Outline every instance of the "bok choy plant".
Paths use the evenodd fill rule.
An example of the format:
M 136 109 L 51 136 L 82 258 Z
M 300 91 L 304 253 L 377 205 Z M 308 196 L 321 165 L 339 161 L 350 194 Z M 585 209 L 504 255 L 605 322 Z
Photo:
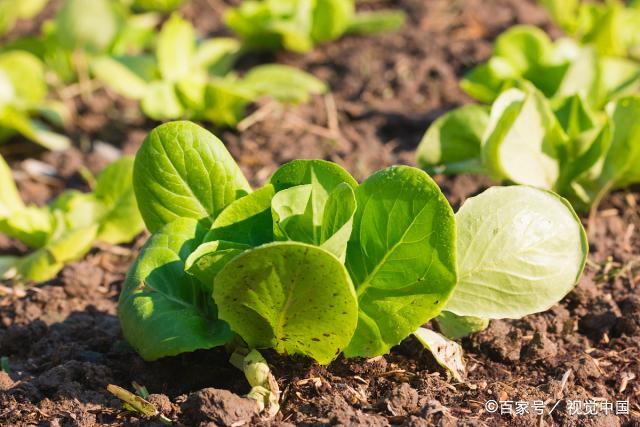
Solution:
M 42 207 L 25 205 L 19 196 L 9 168 L 0 156 L 0 232 L 22 242 L 33 251 L 24 256 L 0 256 L 0 277 L 20 283 L 45 281 L 53 278 L 69 262 L 83 257 L 96 241 L 114 244 L 129 242 L 142 230 L 144 225 L 138 210 L 131 182 L 133 170 L 133 158 L 124 158 L 115 162 L 109 166 L 98 176 L 94 191 L 90 193 L 84 193 L 73 190 L 68 190 L 55 199 L 50 205 Z
M 119 299 L 119 316 L 125 337 L 146 361 L 222 345 L 239 336 L 252 349 L 271 348 L 281 353 L 306 355 L 325 365 L 342 353 L 346 357 L 370 357 L 383 354 L 444 310 L 457 316 L 485 318 L 516 318 L 549 308 L 571 290 L 582 272 L 587 253 L 587 240 L 581 224 L 568 202 L 553 193 L 526 186 L 493 188 L 467 201 L 456 215 L 438 187 L 424 171 L 406 166 L 393 166 L 375 173 L 359 184 L 337 164 L 321 160 L 295 160 L 280 167 L 263 187 L 253 191 L 221 141 L 204 129 L 190 122 L 173 122 L 159 126 L 150 133 L 136 156 L 133 179 L 139 210 L 152 234 L 129 273 Z
M 553 100 L 558 100 L 577 94 L 582 95 L 595 110 L 600 110 L 609 102 L 625 95 L 640 93 L 640 63 L 626 58 L 600 53 L 592 45 L 581 45 L 571 39 L 565 38 L 552 42 L 544 31 L 532 26 L 514 26 L 500 35 L 496 40 L 492 57 L 486 62 L 472 69 L 461 82 L 461 88 L 471 96 L 482 103 L 492 103 L 505 90 L 525 82 L 530 82 L 547 97 Z
M 566 197 L 580 210 L 586 210 L 611 191 L 640 182 L 640 95 L 625 96 L 610 102 L 601 113 L 595 112 L 584 98 L 578 94 L 551 102 L 532 86 L 526 86 L 522 89 L 512 88 L 502 93 L 490 108 L 474 105 L 465 106 L 448 113 L 436 120 L 426 133 L 417 151 L 417 159 L 420 166 L 431 172 L 454 174 L 466 172 L 483 173 L 498 181 L 531 185 L 555 191 Z
M 404 24 L 405 16 L 403 12 L 390 10 L 355 13 L 355 0 L 244 0 L 240 6 L 227 12 L 225 18 L 227 25 L 242 38 L 244 42 L 249 48 L 263 50 L 276 50 L 282 48 L 297 52 L 308 52 L 317 44 L 337 39 L 346 34 L 370 34 L 396 30 Z
M 63 126 L 66 115 L 66 109 L 63 105 L 47 98 L 48 88 L 45 79 L 44 66 L 38 58 L 28 52 L 19 50 L 15 50 L 0 53 L 0 143 L 18 133 L 22 136 L 51 150 L 60 150 L 68 147 L 70 143 L 67 137 L 51 131 L 44 121 L 34 118 L 39 116 L 47 119 L 56 125 Z
M 224 38 L 210 39 L 197 43 L 193 25 L 174 14 L 161 28 L 154 55 L 101 56 L 92 62 L 93 73 L 110 87 L 123 96 L 140 101 L 143 112 L 153 120 L 166 120 L 184 118 L 209 121 L 219 126 L 235 126 L 244 116 L 247 105 L 262 96 L 269 96 L 282 102 L 297 103 L 306 102 L 312 94 L 325 93 L 326 85 L 308 73 L 287 66 L 271 64 L 254 67 L 242 79 L 231 71 L 241 49 L 240 43 L 234 39 Z
M 640 60 L 640 35 L 638 31 L 640 24 L 640 2 L 625 2 L 618 0 L 609 0 L 605 2 L 589 2 L 581 0 L 539 0 L 548 10 L 553 18 L 565 32 L 578 40 L 581 44 L 589 44 L 595 47 L 597 51 L 605 55 L 627 57 Z

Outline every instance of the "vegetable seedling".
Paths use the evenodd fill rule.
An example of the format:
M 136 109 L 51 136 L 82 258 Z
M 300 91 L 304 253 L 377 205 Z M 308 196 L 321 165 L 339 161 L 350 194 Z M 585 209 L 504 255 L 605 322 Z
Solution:
M 570 200 L 575 207 L 584 212 L 597 203 L 610 191 L 640 182 L 640 95 L 625 96 L 610 102 L 602 113 L 594 112 L 585 98 L 577 94 L 552 102 L 531 85 L 525 85 L 522 89 L 512 88 L 502 93 L 490 108 L 476 105 L 465 106 L 450 112 L 436 120 L 426 133 L 417 151 L 417 161 L 420 166 L 431 172 L 453 174 L 468 172 L 487 174 L 495 180 L 535 186 L 555 191 Z
M 150 133 L 136 156 L 133 180 L 138 205 L 148 229 L 153 233 L 129 272 L 120 297 L 118 311 L 124 336 L 146 361 L 223 345 L 238 336 L 252 349 L 272 348 L 281 353 L 306 355 L 325 365 L 342 353 L 346 357 L 372 357 L 383 354 L 444 310 L 460 316 L 487 318 L 516 318 L 549 308 L 571 290 L 582 272 L 587 254 L 587 241 L 582 225 L 569 204 L 554 193 L 525 186 L 493 188 L 467 201 L 456 215 L 437 185 L 423 170 L 399 165 L 378 171 L 360 184 L 335 163 L 319 160 L 296 160 L 281 166 L 264 186 L 254 192 L 221 141 L 204 129 L 190 122 L 173 122 L 159 126 Z
M 73 190 L 65 191 L 49 205 L 44 207 L 26 206 L 19 196 L 8 165 L 0 158 L 0 232 L 21 241 L 34 251 L 22 257 L 0 256 L 0 277 L 20 283 L 45 281 L 53 278 L 69 262 L 83 257 L 96 241 L 114 244 L 129 242 L 142 231 L 143 223 L 138 210 L 131 182 L 133 170 L 133 158 L 124 158 L 115 162 L 106 168 L 97 179 L 95 190 L 91 193 L 83 193 Z
M 262 96 L 268 96 L 282 102 L 295 103 L 307 102 L 311 94 L 325 93 L 326 85 L 309 74 L 288 66 L 272 64 L 253 67 L 242 79 L 230 71 L 241 50 L 240 43 L 234 39 L 224 38 L 207 39 L 197 44 L 193 25 L 175 14 L 163 25 L 159 35 L 154 55 L 143 54 L 135 56 L 102 56 L 94 60 L 91 67 L 96 77 L 123 96 L 140 101 L 143 113 L 155 120 L 166 120 L 182 118 L 209 121 L 218 126 L 235 126 L 244 116 L 247 105 Z
M 404 25 L 405 17 L 404 12 L 389 10 L 355 13 L 355 0 L 244 0 L 240 6 L 227 12 L 225 18 L 227 25 L 242 38 L 248 48 L 262 50 L 276 50 L 282 48 L 297 52 L 308 52 L 317 44 L 334 40 L 346 34 L 371 34 L 396 30 Z
M 488 61 L 473 68 L 461 81 L 461 88 L 471 96 L 481 102 L 489 104 L 495 101 L 502 92 L 514 86 L 521 86 L 523 82 L 529 82 L 555 103 L 569 96 L 582 95 L 592 108 L 600 110 L 609 102 L 626 95 L 639 93 L 640 85 L 640 63 L 626 58 L 613 56 L 597 51 L 592 45 L 582 45 L 571 39 L 563 38 L 553 42 L 546 33 L 537 27 L 527 26 L 514 26 L 497 37 L 492 57 Z
M 637 30 L 640 26 L 640 4 L 637 2 L 626 5 L 622 0 L 612 0 L 604 2 L 588 2 L 580 0 L 541 0 L 540 2 L 548 9 L 552 17 L 566 33 L 577 39 L 580 43 L 592 45 L 599 52 L 605 55 L 623 57 L 628 57 L 633 59 L 640 60 L 640 36 Z
M 47 99 L 48 88 L 45 80 L 44 65 L 37 57 L 25 51 L 16 50 L 0 53 L 0 143 L 18 133 L 22 136 L 48 149 L 55 150 L 61 150 L 67 148 L 70 144 L 69 139 L 62 135 L 52 132 L 42 120 L 34 118 L 36 116 L 44 117 L 60 127 L 64 125 L 65 118 L 68 113 L 63 104 Z

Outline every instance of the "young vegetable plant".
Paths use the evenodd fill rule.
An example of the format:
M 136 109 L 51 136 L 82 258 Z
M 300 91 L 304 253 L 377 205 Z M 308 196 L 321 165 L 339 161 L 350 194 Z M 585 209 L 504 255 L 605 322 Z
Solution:
M 33 251 L 23 256 L 0 256 L 0 277 L 20 283 L 45 281 L 53 278 L 69 262 L 83 257 L 96 241 L 117 244 L 131 241 L 143 228 L 143 223 L 138 210 L 131 182 L 133 171 L 133 158 L 124 158 L 115 162 L 106 168 L 97 179 L 94 191 L 90 193 L 84 193 L 73 190 L 65 191 L 49 205 L 44 207 L 26 206 L 20 198 L 8 166 L 0 156 L 0 232 L 21 241 Z
M 493 55 L 488 61 L 472 69 L 461 82 L 462 89 L 474 98 L 484 103 L 493 103 L 504 90 L 517 86 L 521 86 L 523 82 L 530 82 L 547 97 L 558 102 L 564 98 L 577 94 L 582 95 L 594 109 L 600 110 L 609 102 L 626 95 L 640 93 L 640 63 L 629 59 L 613 56 L 607 52 L 599 52 L 592 45 L 581 45 L 570 39 L 564 38 L 552 42 L 545 32 L 535 27 L 527 26 L 515 26 L 500 35 L 496 40 Z
M 174 14 L 163 26 L 159 35 L 154 55 L 104 56 L 95 59 L 92 63 L 93 73 L 117 92 L 126 97 L 140 101 L 144 114 L 155 120 L 165 120 L 183 118 L 209 121 L 219 126 L 235 126 L 244 116 L 247 105 L 262 96 L 270 96 L 282 102 L 298 103 L 307 101 L 311 95 L 326 92 L 326 86 L 313 76 L 294 68 L 275 64 L 259 66 L 251 69 L 242 79 L 230 71 L 240 52 L 240 43 L 233 39 L 223 38 L 210 39 L 197 43 L 193 25 Z
M 414 331 L 426 342 L 434 342 L 417 328 L 446 310 L 459 316 L 487 318 L 517 317 L 547 309 L 572 289 L 583 269 L 587 253 L 586 233 L 569 204 L 553 193 L 525 186 L 494 188 L 468 201 L 456 215 L 433 180 L 423 170 L 399 165 L 379 171 L 360 184 L 335 163 L 319 160 L 296 160 L 279 167 L 266 185 L 254 191 L 220 140 L 191 122 L 173 122 L 156 127 L 145 140 L 135 160 L 133 180 L 138 206 L 147 227 L 153 233 L 127 276 L 120 298 L 118 310 L 124 336 L 146 361 L 226 344 L 237 334 L 251 349 L 272 348 L 281 353 L 306 355 L 325 365 L 342 353 L 346 357 L 370 357 L 384 354 Z
M 512 88 L 502 93 L 490 108 L 476 105 L 465 106 L 448 113 L 436 120 L 426 133 L 417 151 L 417 163 L 428 171 L 451 174 L 467 172 L 484 173 L 496 180 L 535 186 L 555 191 L 566 197 L 580 210 L 586 210 L 610 191 L 640 182 L 640 95 L 624 96 L 610 102 L 601 113 L 595 112 L 583 96 L 577 94 L 551 101 L 531 85 L 522 85 L 522 89 Z
M 63 105 L 47 98 L 48 88 L 45 80 L 43 64 L 38 58 L 25 51 L 15 50 L 0 53 L 0 143 L 17 134 L 52 150 L 60 150 L 69 147 L 69 140 L 65 136 L 52 132 L 44 122 L 33 117 L 39 116 L 47 119 L 57 125 L 62 126 L 64 121 L 66 109 Z
M 593 46 L 601 53 L 605 55 L 627 57 L 640 60 L 640 35 L 637 30 L 640 26 L 640 3 L 636 2 L 625 2 L 618 0 L 611 0 L 604 2 L 588 2 L 580 0 L 541 0 L 542 4 L 549 10 L 554 20 L 561 26 L 563 30 L 583 44 L 588 44 Z
M 43 23 L 40 36 L 19 39 L 9 44 L 6 48 L 27 50 L 40 58 L 56 78 L 58 86 L 64 86 L 78 81 L 91 90 L 89 83 L 89 68 L 94 59 L 103 55 L 119 56 L 124 55 L 134 55 L 143 51 L 152 41 L 156 35 L 156 28 L 161 19 L 161 15 L 154 13 L 135 14 L 121 2 L 110 0 L 65 0 L 53 20 Z
M 283 48 L 297 52 L 308 52 L 317 44 L 337 39 L 346 34 L 370 34 L 396 30 L 404 24 L 405 16 L 401 11 L 390 11 L 392 10 L 355 13 L 355 0 L 244 0 L 240 6 L 227 12 L 225 19 L 228 26 L 241 37 L 249 48 L 263 50 L 275 50 Z

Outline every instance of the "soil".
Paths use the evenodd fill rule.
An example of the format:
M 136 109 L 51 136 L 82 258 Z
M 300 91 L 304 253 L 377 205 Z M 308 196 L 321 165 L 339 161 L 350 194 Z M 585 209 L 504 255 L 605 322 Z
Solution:
M 492 321 L 489 329 L 463 340 L 468 376 L 463 382 L 454 381 L 412 337 L 385 356 L 366 360 L 338 360 L 325 368 L 305 359 L 265 353 L 282 390 L 282 410 L 272 421 L 261 418 L 253 401 L 241 397 L 249 388 L 241 373 L 229 364 L 224 349 L 200 351 L 150 363 L 142 361 L 122 338 L 116 313 L 118 294 L 128 268 L 147 236 L 141 236 L 128 247 L 97 246 L 85 259 L 67 266 L 54 280 L 25 291 L 0 290 L 0 353 L 9 363 L 10 373 L 0 371 L 0 425 L 161 425 L 159 421 L 141 418 L 123 409 L 120 401 L 105 390 L 110 383 L 132 390 L 133 381 L 148 388 L 151 400 L 168 419 L 183 425 L 459 425 L 547 425 L 640 426 L 640 191 L 616 192 L 603 203 L 590 226 L 591 251 L 586 273 L 574 291 L 549 311 L 517 320 Z M 333 95 L 317 98 L 307 105 L 283 108 L 266 101 L 257 104 L 240 131 L 218 132 L 253 183 L 261 184 L 279 164 L 294 158 L 327 158 L 341 163 L 360 180 L 376 169 L 395 163 L 413 164 L 414 149 L 431 121 L 446 110 L 470 101 L 458 90 L 458 79 L 467 69 L 488 57 L 495 36 L 514 23 L 532 23 L 557 34 L 543 11 L 527 0 L 405 0 L 367 3 L 368 7 L 401 7 L 410 17 L 403 31 L 374 38 L 349 37 L 321 47 L 307 55 L 280 54 L 247 57 L 246 63 L 274 60 L 303 67 L 330 83 Z M 80 172 L 83 167 L 95 172 L 119 154 L 133 154 L 153 124 L 137 115 L 132 105 L 101 89 L 88 101 L 71 96 L 77 119 L 69 130 L 77 147 L 62 154 L 37 153 L 38 162 L 23 160 L 34 155 L 34 147 L 18 140 L 0 149 L 9 159 L 22 195 L 28 202 L 42 204 L 66 188 L 86 188 Z M 468 175 L 454 178 L 435 177 L 454 207 L 491 184 L 486 178 Z M 221 34 L 220 0 L 192 0 L 184 14 L 195 18 L 201 34 Z M 491 413 L 484 408 L 488 400 L 528 403 L 528 412 L 522 415 Z M 570 415 L 570 401 L 599 401 L 599 415 Z M 605 414 L 606 402 L 629 401 L 629 415 Z M 26 249 L 12 240 L 0 237 L 0 254 L 21 253 Z M 533 406 L 545 408 L 538 416 Z

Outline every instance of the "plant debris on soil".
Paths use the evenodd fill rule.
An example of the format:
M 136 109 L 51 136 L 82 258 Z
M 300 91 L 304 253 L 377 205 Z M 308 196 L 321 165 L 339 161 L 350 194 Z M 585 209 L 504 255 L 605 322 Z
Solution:
M 166 418 L 183 425 L 425 425 L 547 425 L 640 426 L 640 190 L 614 193 L 601 205 L 590 230 L 590 253 L 587 270 L 575 290 L 549 311 L 516 320 L 494 320 L 488 329 L 463 340 L 468 376 L 462 384 L 452 379 L 412 337 L 385 356 L 366 360 L 339 359 L 326 368 L 305 359 L 265 353 L 282 390 L 281 411 L 273 420 L 261 419 L 254 401 L 241 397 L 250 390 L 241 372 L 232 366 L 224 349 L 201 351 L 145 363 L 122 338 L 116 313 L 117 299 L 128 268 L 147 236 L 141 236 L 132 246 L 95 248 L 86 259 L 67 266 L 54 280 L 26 291 L 0 286 L 0 353 L 5 371 L 0 371 L 0 425 L 162 425 L 128 411 L 105 388 L 113 383 L 133 392 L 132 381 L 144 386 L 152 394 L 147 398 Z M 545 13 L 532 2 L 523 0 L 405 0 L 380 3 L 381 7 L 400 6 L 410 18 L 401 32 L 372 38 L 346 38 L 302 56 L 282 52 L 274 59 L 306 69 L 331 84 L 332 94 L 291 109 L 266 101 L 258 104 L 237 131 L 217 132 L 247 174 L 261 184 L 278 165 L 295 158 L 324 158 L 339 162 L 359 179 L 393 163 L 413 163 L 414 150 L 430 122 L 445 111 L 469 101 L 458 88 L 459 78 L 467 69 L 490 56 L 493 38 L 516 22 L 539 25 L 555 34 Z M 12 164 L 22 197 L 28 202 L 42 204 L 66 188 L 85 188 L 80 172 L 84 167 L 95 172 L 121 153 L 133 153 L 153 124 L 129 112 L 126 103 L 102 89 L 88 104 L 76 98 L 77 128 L 69 130 L 80 147 L 62 154 L 44 153 L 39 162 L 21 161 L 23 142 L 2 147 Z M 468 175 L 455 178 L 435 177 L 454 207 L 491 184 L 486 178 Z M 195 20 L 202 33 L 220 32 L 220 1 L 195 0 L 184 8 L 187 16 L 212 16 L 211 20 Z M 27 248 L 0 236 L 0 254 L 21 253 Z M 618 402 L 628 402 L 628 414 L 616 414 Z M 40 172 L 48 166 L 56 170 L 52 176 Z M 571 412 L 580 401 L 582 415 Z M 506 406 L 494 410 L 489 401 Z

